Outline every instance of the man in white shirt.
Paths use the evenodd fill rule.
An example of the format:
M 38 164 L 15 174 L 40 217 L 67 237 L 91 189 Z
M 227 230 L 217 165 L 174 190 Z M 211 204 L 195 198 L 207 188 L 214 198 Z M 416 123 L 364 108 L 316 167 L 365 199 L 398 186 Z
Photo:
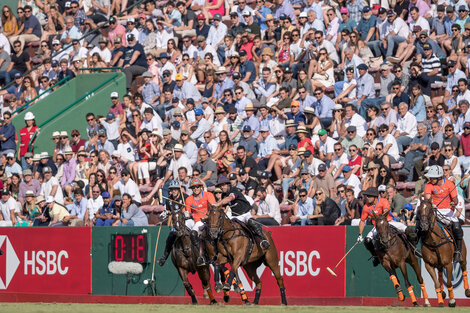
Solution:
M 390 134 L 389 130 L 389 126 L 385 124 L 381 124 L 379 127 L 379 135 L 378 142 L 382 142 L 383 146 L 384 146 L 383 149 L 384 153 L 388 155 L 390 159 L 390 163 L 394 163 L 398 162 L 399 158 L 399 152 L 397 142 L 394 136 Z
M 361 183 L 359 179 L 356 175 L 352 175 L 352 168 L 347 165 L 342 168 L 342 170 L 344 177 L 342 184 L 348 188 L 354 190 L 354 195 L 356 199 L 358 197 L 360 192 L 361 192 L 362 187 Z
M 392 31 L 387 35 L 385 36 L 384 40 L 387 44 L 386 56 L 390 58 L 393 54 L 395 47 L 401 43 L 406 42 L 407 39 L 410 32 L 408 26 L 403 19 L 396 14 L 396 12 L 390 9 L 387 13 L 387 18 L 390 23 L 392 23 L 393 27 Z
M 267 194 L 266 189 L 259 187 L 256 192 L 256 196 L 255 202 L 258 207 L 257 211 L 253 210 L 252 213 L 252 218 L 258 222 L 266 226 L 279 226 L 281 222 L 280 206 L 279 202 L 275 196 L 271 194 Z
M 89 54 L 90 58 L 96 51 L 98 53 L 103 61 L 108 64 L 111 60 L 111 56 L 112 56 L 110 51 L 107 47 L 107 41 L 106 37 L 102 36 L 101 36 L 99 40 L 99 46 L 95 47 Z
M 213 20 L 213 25 L 211 26 L 208 34 L 207 43 L 209 45 L 214 49 L 217 50 L 220 45 L 224 44 L 224 38 L 227 33 L 228 30 L 226 25 L 221 21 L 222 17 L 219 13 L 218 13 L 214 15 Z
M 14 199 L 14 198 L 10 196 L 10 192 L 6 189 L 1 190 L 0 212 L 0 216 L 2 217 L 2 220 L 0 220 L 0 227 L 4 227 L 13 226 L 16 222 L 15 212 L 17 211 L 19 212 L 17 209 L 17 203 Z
M 172 175 L 174 180 L 178 178 L 178 169 L 182 167 L 186 168 L 188 176 L 192 176 L 192 167 L 191 163 L 189 159 L 184 153 L 184 149 L 182 145 L 180 144 L 176 144 L 173 149 L 174 153 L 174 157 L 171 161 L 165 176 L 164 181 L 165 182 L 169 180 Z
M 469 103 L 470 101 L 470 90 L 468 90 L 468 83 L 466 78 L 462 78 L 458 80 L 458 83 L 459 93 L 456 100 L 457 104 L 458 103 L 462 100 L 467 100 Z
M 196 120 L 196 124 L 197 128 L 194 131 L 190 136 L 190 138 L 201 143 L 205 142 L 204 141 L 203 134 L 211 129 L 211 125 L 208 120 L 207 121 L 204 117 L 204 111 L 201 109 L 196 109 L 195 112 Z
M 346 135 L 345 130 L 350 126 L 354 126 L 356 127 L 357 135 L 360 137 L 364 137 L 366 133 L 367 128 L 367 123 L 363 117 L 357 113 L 357 109 L 354 105 L 349 103 L 345 105 L 345 115 L 346 119 L 344 124 L 343 131 L 344 136 Z
M 348 157 L 346 153 L 344 153 L 344 149 L 341 143 L 335 143 L 334 146 L 334 151 L 335 155 L 333 159 L 327 172 L 327 176 L 329 174 L 333 175 L 334 180 L 335 179 L 340 178 L 342 175 L 342 171 L 343 167 L 347 166 L 349 162 Z
M 86 226 L 94 225 L 92 221 L 95 215 L 98 211 L 103 205 L 104 204 L 99 186 L 95 185 L 92 189 L 91 194 L 92 192 L 91 196 L 87 201 L 87 210 L 84 217 L 85 225 Z
M 419 9 L 416 7 L 412 7 L 410 10 L 410 15 L 412 19 L 409 26 L 410 32 L 414 32 L 414 27 L 417 26 L 421 27 L 421 31 L 427 31 L 427 32 L 429 36 L 430 29 L 429 22 L 424 18 L 419 15 Z
M 337 141 L 328 136 L 328 132 L 324 129 L 320 129 L 318 132 L 319 137 L 320 141 L 319 148 L 319 159 L 323 161 L 324 162 L 330 161 L 332 158 L 334 154 L 334 146 L 336 142 Z
M 117 182 L 114 186 L 114 189 L 118 189 L 119 190 L 121 195 L 125 194 L 126 193 L 130 195 L 131 195 L 133 202 L 138 206 L 140 206 L 142 201 L 141 196 L 138 185 L 132 180 L 130 176 L 130 172 L 126 169 L 125 169 L 121 171 L 121 180 Z
M 159 115 L 158 114 L 154 114 L 154 112 L 153 108 L 149 107 L 144 110 L 144 117 L 145 117 L 140 127 L 142 129 L 147 129 L 151 132 L 153 131 L 157 131 L 161 137 L 162 135 L 163 137 L 163 132 L 162 121 Z
M 41 189 L 40 194 L 46 198 L 50 196 L 54 197 L 54 202 L 58 203 L 62 205 L 64 204 L 63 194 L 62 189 L 58 181 L 52 174 L 52 169 L 47 166 L 43 168 L 44 181 L 41 185 Z
M 396 130 L 394 134 L 398 147 L 400 155 L 404 150 L 404 146 L 409 146 L 413 138 L 417 135 L 417 121 L 415 116 L 411 114 L 408 110 L 409 107 L 407 103 L 401 102 L 398 107 L 399 117 Z
M 198 60 L 204 60 L 205 55 L 208 53 L 212 54 L 213 58 L 213 63 L 218 67 L 221 65 L 215 49 L 210 45 L 209 46 L 206 42 L 206 38 L 204 36 L 200 35 L 197 37 L 198 45 Z

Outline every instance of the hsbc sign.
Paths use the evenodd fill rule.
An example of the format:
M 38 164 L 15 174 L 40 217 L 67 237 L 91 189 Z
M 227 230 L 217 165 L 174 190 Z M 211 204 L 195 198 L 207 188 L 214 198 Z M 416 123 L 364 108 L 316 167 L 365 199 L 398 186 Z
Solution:
M 326 227 L 322 226 L 308 227 L 273 227 L 269 228 L 278 251 L 280 272 L 283 277 L 288 297 L 345 297 L 345 262 L 334 271 L 339 277 L 333 277 L 326 270 L 326 266 L 333 267 L 345 253 L 346 227 Z M 270 269 L 262 265 L 257 269 L 257 273 L 263 282 L 262 296 L 279 297 L 279 289 Z M 241 281 L 248 294 L 252 299 L 255 286 L 241 268 L 238 273 Z M 191 284 L 198 294 L 202 294 L 201 285 L 196 275 L 190 275 Z M 328 233 L 328 239 L 325 239 L 325 233 Z
M 91 228 L 2 228 L 0 236 L 0 249 L 4 251 L 4 255 L 0 256 L 0 291 L 9 292 L 53 293 L 74 294 L 87 294 L 91 292 L 91 258 L 90 254 L 91 244 Z

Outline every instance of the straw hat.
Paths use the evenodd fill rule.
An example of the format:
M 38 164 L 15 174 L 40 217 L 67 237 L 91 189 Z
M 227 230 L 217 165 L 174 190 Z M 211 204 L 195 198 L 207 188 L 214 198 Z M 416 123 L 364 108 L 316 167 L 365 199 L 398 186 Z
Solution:
M 268 55 L 272 57 L 274 55 L 272 50 L 268 47 L 264 48 L 261 55 Z
M 214 114 L 226 114 L 226 113 L 222 106 L 218 106 L 214 112 Z
M 253 105 L 254 104 L 249 103 L 251 104 L 247 104 L 245 107 L 245 111 L 255 111 L 255 109 Z
M 296 131 L 296 133 L 308 133 L 308 132 L 305 126 L 299 126 Z

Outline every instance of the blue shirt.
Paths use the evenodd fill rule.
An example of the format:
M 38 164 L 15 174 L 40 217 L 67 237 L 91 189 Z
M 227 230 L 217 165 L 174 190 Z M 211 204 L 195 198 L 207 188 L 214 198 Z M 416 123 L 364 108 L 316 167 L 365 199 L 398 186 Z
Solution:
M 108 206 L 104 204 L 103 205 L 99 210 L 100 214 L 106 214 L 108 213 L 115 214 L 116 212 L 113 201 L 111 201 L 109 205 L 110 206 Z
M 246 62 L 242 63 L 240 63 L 239 67 L 239 71 L 242 77 L 242 79 L 244 79 L 247 73 L 251 73 L 250 77 L 247 83 L 250 84 L 252 84 L 256 77 L 256 69 L 252 61 L 246 60 Z
M 330 98 L 324 94 L 321 99 L 320 101 L 316 101 L 314 105 L 315 112 L 318 112 L 318 115 L 320 118 L 331 117 L 333 116 L 332 112 L 335 105 L 335 102 Z
M 369 30 L 376 27 L 376 23 L 377 19 L 375 15 L 371 15 L 369 19 L 367 20 L 363 18 L 359 21 L 357 28 L 357 30 L 360 34 L 363 41 L 365 41 L 367 37 Z M 370 41 L 376 40 L 375 39 L 375 32 L 374 30 L 372 37 L 371 35 Z
M 307 95 L 305 99 L 303 101 L 300 97 L 296 100 L 299 102 L 300 106 L 300 112 L 302 112 L 304 111 L 306 107 L 313 107 L 313 104 L 317 101 L 316 98 L 310 95 Z
M 363 96 L 365 96 L 365 98 L 375 98 L 375 94 L 374 79 L 370 74 L 366 72 L 362 77 L 358 77 L 357 80 L 357 99 L 359 99 Z
M 453 24 L 456 22 L 457 19 L 456 15 L 453 20 L 449 19 L 450 18 L 446 15 L 444 18 L 444 24 L 445 30 L 448 35 L 452 35 L 452 31 L 451 29 Z
M 70 215 L 75 216 L 77 216 L 78 219 L 83 219 L 85 214 L 87 210 L 87 201 L 86 197 L 83 196 L 81 201 L 79 202 L 75 199 L 73 204 L 72 204 L 70 209 L 70 207 L 66 207 L 70 210 Z
M 296 23 L 296 18 L 294 12 L 294 10 L 291 4 L 288 0 L 284 0 L 282 4 L 279 6 L 278 7 L 274 16 L 276 20 L 280 20 L 279 19 L 282 14 L 284 14 L 291 18 L 292 24 L 295 25 Z
M 272 135 L 268 135 L 268 137 L 264 140 L 260 142 L 259 147 L 259 152 L 258 156 L 262 158 L 272 154 L 273 150 L 279 150 L 279 148 L 276 140 Z
M 40 24 L 37 18 L 33 15 L 32 15 L 24 21 L 24 30 L 23 35 L 28 29 L 32 29 L 32 34 L 36 35 L 37 37 L 41 38 L 42 34 L 42 29 Z
M 261 9 L 258 10 L 258 11 L 262 16 L 262 18 L 258 17 L 259 16 L 255 14 L 254 16 L 255 18 L 255 22 L 260 26 L 260 30 L 265 30 L 267 29 L 266 22 L 266 17 L 268 14 L 272 14 L 272 12 L 270 9 L 263 5 Z
M 242 126 L 242 128 L 247 125 L 250 126 L 252 131 L 254 131 L 253 137 L 256 138 L 257 138 L 259 134 L 259 130 L 260 124 L 258 118 L 253 114 L 251 117 L 246 120 L 245 121 Z
M 217 100 L 221 98 L 223 94 L 224 90 L 229 89 L 233 89 L 235 86 L 235 84 L 232 79 L 231 79 L 227 77 L 222 81 L 220 81 L 216 84 L 215 89 L 215 93 L 214 95 Z
M 338 33 L 345 29 L 349 30 L 351 33 L 357 25 L 355 21 L 351 18 L 346 22 L 341 22 L 338 29 Z
M 449 72 L 448 75 L 447 80 L 447 84 L 446 89 L 451 95 L 452 93 L 452 87 L 454 86 L 458 86 L 458 80 L 462 78 L 466 79 L 465 73 L 462 71 L 458 69 L 457 68 L 453 74 Z
M 152 81 L 148 82 L 150 83 L 145 84 L 142 91 L 142 95 L 145 103 L 149 104 L 153 104 L 154 103 L 153 99 L 157 96 L 160 96 L 160 89 L 156 83 Z
M 299 124 L 299 122 L 301 122 L 305 123 L 306 119 L 305 120 L 305 115 L 301 112 L 299 111 L 294 117 L 294 114 L 290 112 L 286 114 L 288 120 L 293 119 L 295 123 L 295 124 Z
M 291 145 L 295 145 L 297 147 L 299 140 L 298 136 L 295 134 L 288 136 L 286 134 L 285 138 L 285 142 L 279 147 L 283 150 L 284 149 L 289 149 L 290 144 Z
M 6 140 L 5 141 L 1 141 L 1 149 L 2 151 L 9 150 L 15 150 L 16 152 L 15 135 L 15 128 L 11 122 L 10 123 L 1 127 L 0 131 L 0 135 L 4 136 Z
M 302 219 L 307 219 L 307 215 L 313 215 L 314 210 L 315 206 L 315 202 L 312 198 L 308 197 L 307 198 L 305 202 L 303 202 L 300 200 L 297 202 L 298 206 L 298 212 L 296 216 L 300 217 Z
M 417 122 L 422 122 L 426 119 L 425 101 L 424 97 L 421 95 L 420 95 L 417 100 L 416 104 L 415 105 L 410 111 L 416 118 Z

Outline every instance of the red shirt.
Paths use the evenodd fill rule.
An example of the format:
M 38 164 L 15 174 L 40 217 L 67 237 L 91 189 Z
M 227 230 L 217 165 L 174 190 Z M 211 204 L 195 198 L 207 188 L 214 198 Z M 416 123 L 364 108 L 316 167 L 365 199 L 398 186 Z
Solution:
M 373 211 L 376 215 L 381 214 L 382 214 L 390 209 L 390 204 L 388 200 L 384 198 L 377 198 L 377 203 L 374 205 L 369 204 L 365 204 L 362 211 L 361 218 L 362 221 L 366 221 L 368 217 L 372 217 L 373 219 Z M 389 214 L 387 218 L 388 221 L 393 220 L 393 216 Z M 375 222 L 376 221 L 372 220 L 373 225 L 375 226 Z
M 71 148 L 74 153 L 77 153 L 79 150 L 79 148 L 85 145 L 86 141 L 85 139 L 81 139 L 77 142 L 79 143 L 74 143 L 72 140 Z
M 360 167 L 361 163 L 361 158 L 362 160 L 361 156 L 357 156 L 355 160 L 354 161 L 350 160 L 349 160 L 348 164 L 351 168 L 352 167 L 356 165 L 359 165 Z
M 192 213 L 193 218 L 195 222 L 199 221 L 206 215 L 209 205 L 215 203 L 215 199 L 213 194 L 210 192 L 202 192 L 202 198 L 198 200 L 194 199 L 194 195 L 189 196 L 186 200 L 186 210 L 190 213 Z
M 37 126 L 33 126 L 29 131 L 26 126 L 20 130 L 20 155 L 21 157 L 25 155 L 28 150 L 29 144 L 32 137 L 37 128 Z
M 306 150 L 308 150 L 312 152 L 312 155 L 314 151 L 313 150 L 313 145 L 310 139 L 308 138 L 306 138 L 304 139 L 298 143 L 298 149 L 299 149 L 305 146 L 305 143 L 307 143 Z
M 460 138 L 460 146 L 462 147 L 464 156 L 470 156 L 470 135 L 468 135 L 462 134 Z
M 120 102 L 114 106 L 111 106 L 109 110 L 109 113 L 112 113 L 117 117 L 123 114 L 124 110 L 123 111 L 123 106 L 121 102 Z

